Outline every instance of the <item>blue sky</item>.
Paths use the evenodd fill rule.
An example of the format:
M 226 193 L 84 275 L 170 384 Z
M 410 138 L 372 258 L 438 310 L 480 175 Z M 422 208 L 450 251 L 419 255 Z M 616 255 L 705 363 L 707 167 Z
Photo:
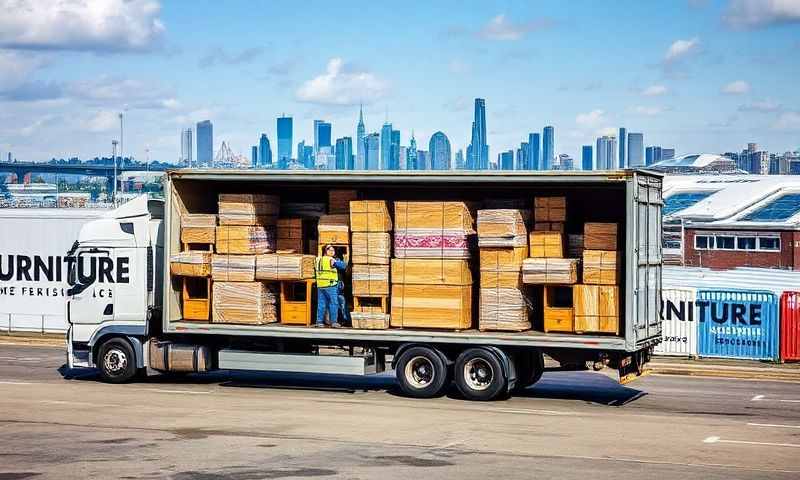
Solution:
M 107 154 L 118 129 L 116 112 L 126 110 L 125 151 L 141 158 L 176 160 L 180 152 L 179 131 L 207 118 L 215 124 L 215 150 L 223 139 L 236 151 L 249 156 L 249 149 L 265 131 L 275 147 L 275 118 L 284 112 L 295 117 L 295 144 L 302 139 L 313 140 L 313 119 L 332 121 L 334 137 L 354 136 L 359 102 L 363 101 L 367 131 L 378 131 L 387 116 L 407 144 L 412 128 L 422 149 L 437 129 L 448 135 L 454 152 L 469 143 L 473 98 L 486 98 L 490 159 L 548 125 L 556 126 L 556 151 L 578 157 L 581 144 L 593 144 L 596 137 L 622 126 L 645 133 L 645 143 L 674 147 L 678 153 L 739 151 L 750 140 L 773 152 L 800 148 L 800 61 L 800 0 L 646 1 L 403 2 L 173 2 L 105 0 L 80 2 L 0 0 L 0 10 L 11 13 L 0 18 L 0 107 L 0 152 L 12 151 L 20 161 Z

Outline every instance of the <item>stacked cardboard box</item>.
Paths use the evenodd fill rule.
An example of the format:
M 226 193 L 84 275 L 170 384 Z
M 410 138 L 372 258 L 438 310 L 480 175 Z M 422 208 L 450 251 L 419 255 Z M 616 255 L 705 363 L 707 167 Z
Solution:
M 619 288 L 622 259 L 618 249 L 618 223 L 593 223 L 584 224 L 583 247 L 583 262 L 582 285 L 576 285 L 573 291 L 575 315 L 575 332 L 619 334 Z
M 277 253 L 260 255 L 256 256 L 255 273 L 255 278 L 260 280 L 281 281 L 296 281 L 314 278 L 314 268 L 315 256 L 290 253 L 279 252 Z
M 278 294 L 275 285 L 261 282 L 240 282 L 216 281 L 213 285 L 212 308 L 212 323 L 224 323 L 260 325 L 278 322 L 277 302 Z
M 388 307 L 390 268 L 392 223 L 387 203 L 381 200 L 352 200 L 349 206 L 352 235 L 351 259 L 353 264 L 352 271 L 352 295 L 358 297 L 356 309 L 351 313 L 354 328 L 389 328 L 389 312 L 383 308 L 375 309 L 369 305 L 364 310 L 361 305 L 368 305 L 370 298 L 375 300 L 377 304 Z
M 513 209 L 478 210 L 478 242 L 480 249 L 480 290 L 479 329 L 484 330 L 522 331 L 530 329 L 529 314 L 530 310 L 521 279 L 521 266 L 527 252 L 527 232 L 521 211 Z
M 218 194 L 219 220 L 219 225 L 252 225 L 275 226 L 280 208 L 279 196 L 262 194 Z
M 306 237 L 302 218 L 279 218 L 277 221 L 277 250 L 288 251 L 301 254 L 306 252 Z

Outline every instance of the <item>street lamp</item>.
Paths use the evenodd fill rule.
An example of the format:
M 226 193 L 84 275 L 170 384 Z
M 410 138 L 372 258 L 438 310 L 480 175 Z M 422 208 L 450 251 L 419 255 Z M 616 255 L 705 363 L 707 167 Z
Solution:
M 113 184 L 112 201 L 116 207 L 117 174 L 117 146 L 119 142 L 116 140 L 112 140 L 112 156 L 114 164 L 114 173 Z

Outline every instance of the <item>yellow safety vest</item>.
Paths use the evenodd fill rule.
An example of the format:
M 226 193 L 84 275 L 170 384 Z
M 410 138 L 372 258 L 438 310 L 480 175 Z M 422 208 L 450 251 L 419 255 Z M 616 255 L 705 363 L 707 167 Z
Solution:
M 338 271 L 335 267 L 331 265 L 330 258 L 332 257 L 317 257 L 315 267 L 315 275 L 317 286 L 321 288 L 331 287 L 337 285 L 339 281 Z

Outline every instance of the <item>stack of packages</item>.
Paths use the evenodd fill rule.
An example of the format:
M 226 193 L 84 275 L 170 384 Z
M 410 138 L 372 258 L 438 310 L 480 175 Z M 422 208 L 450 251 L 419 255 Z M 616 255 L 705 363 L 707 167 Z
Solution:
M 469 241 L 474 232 L 474 222 L 472 214 L 463 202 L 410 202 L 400 201 L 394 203 L 394 255 L 391 264 L 392 299 L 391 310 L 391 326 L 396 327 L 461 329 L 471 328 L 472 323 L 472 277 L 468 260 L 471 256 Z
M 327 244 L 331 244 L 341 246 L 350 246 L 349 231 L 349 215 L 345 214 L 332 214 L 330 215 L 325 215 L 319 218 L 318 229 L 318 250 Z
M 618 225 L 614 223 L 588 223 L 584 224 L 583 267 L 582 284 L 574 286 L 575 332 L 611 333 L 619 334 L 619 279 L 621 268 L 621 257 L 618 251 Z
M 277 321 L 277 294 L 275 286 L 256 281 L 256 255 L 271 253 L 276 250 L 275 229 L 280 202 L 278 196 L 259 194 L 219 194 L 219 225 L 216 229 L 216 254 L 212 256 L 211 269 L 213 283 L 212 292 L 212 323 L 265 324 Z
M 181 276 L 182 286 L 181 292 L 182 306 L 182 316 L 183 320 L 208 321 L 210 313 L 210 287 L 211 259 L 215 241 L 216 214 L 195 214 L 183 213 L 180 218 L 180 239 L 182 246 L 182 252 L 171 255 L 170 260 L 170 271 L 172 275 Z
M 215 244 L 215 231 L 217 223 L 217 216 L 214 214 L 183 214 L 181 217 L 181 242 L 184 244 Z
M 389 268 L 391 253 L 391 237 L 392 223 L 386 202 L 381 200 L 350 201 L 350 227 L 352 231 L 352 248 L 351 252 L 352 270 L 352 294 L 356 298 L 355 309 L 351 315 L 354 328 L 381 329 L 389 328 L 389 312 L 378 309 L 361 300 L 365 298 L 379 298 L 381 305 L 387 305 L 385 300 L 389 293 Z
M 523 331 L 532 328 L 529 319 L 529 304 L 524 291 L 521 276 L 521 269 L 523 261 L 527 255 L 527 233 L 522 212 L 516 209 L 487 209 L 478 211 L 477 228 L 480 253 L 480 303 L 479 330 Z

